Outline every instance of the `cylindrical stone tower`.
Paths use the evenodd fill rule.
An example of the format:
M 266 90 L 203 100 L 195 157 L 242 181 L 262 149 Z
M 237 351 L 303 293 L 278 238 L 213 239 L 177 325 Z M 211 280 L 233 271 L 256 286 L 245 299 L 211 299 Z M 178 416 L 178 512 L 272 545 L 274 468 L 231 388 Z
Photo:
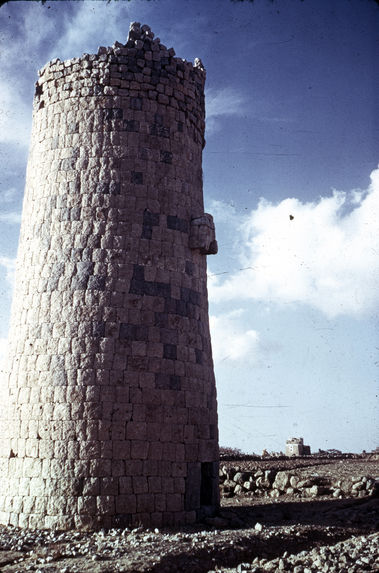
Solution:
M 9 340 L 8 369 L 5 383 L 9 396 L 8 412 L 1 429 L 0 492 L 0 523 L 37 528 L 111 527 L 141 524 L 154 526 L 188 523 L 218 507 L 218 443 L 216 397 L 208 319 L 205 254 L 217 252 L 212 217 L 203 212 L 201 151 L 204 145 L 204 90 L 205 72 L 199 59 L 194 65 L 178 58 L 155 38 L 149 27 L 134 23 L 125 46 L 116 42 L 112 48 L 99 48 L 98 53 L 63 62 L 56 59 L 43 68 L 36 86 L 31 147 L 28 167 Z

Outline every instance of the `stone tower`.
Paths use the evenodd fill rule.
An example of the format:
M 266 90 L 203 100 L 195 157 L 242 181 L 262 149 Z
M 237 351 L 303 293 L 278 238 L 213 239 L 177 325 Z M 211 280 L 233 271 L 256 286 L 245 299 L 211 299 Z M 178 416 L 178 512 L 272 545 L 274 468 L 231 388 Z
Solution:
M 204 70 L 199 59 L 192 64 L 174 56 L 147 27 L 134 22 L 125 45 L 116 42 L 111 48 L 100 47 L 97 54 L 62 62 L 56 59 L 43 68 L 36 86 L 33 122 L 10 331 L 6 386 L 9 397 L 7 417 L 2 419 L 0 459 L 0 523 L 35 528 L 94 528 L 142 524 L 152 526 L 188 523 L 218 508 L 218 442 L 216 397 L 209 329 L 205 255 L 217 252 L 212 217 L 204 213 L 202 186 L 202 149 L 204 145 Z

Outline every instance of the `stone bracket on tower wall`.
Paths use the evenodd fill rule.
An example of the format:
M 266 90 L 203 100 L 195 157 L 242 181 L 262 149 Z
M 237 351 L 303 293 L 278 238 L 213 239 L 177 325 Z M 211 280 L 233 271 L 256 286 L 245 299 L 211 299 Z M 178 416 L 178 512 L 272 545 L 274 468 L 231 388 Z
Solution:
M 199 250 L 200 254 L 217 254 L 218 250 L 218 245 L 215 236 L 215 227 L 212 215 L 205 213 L 202 216 L 193 218 L 191 221 L 189 244 L 189 248 Z

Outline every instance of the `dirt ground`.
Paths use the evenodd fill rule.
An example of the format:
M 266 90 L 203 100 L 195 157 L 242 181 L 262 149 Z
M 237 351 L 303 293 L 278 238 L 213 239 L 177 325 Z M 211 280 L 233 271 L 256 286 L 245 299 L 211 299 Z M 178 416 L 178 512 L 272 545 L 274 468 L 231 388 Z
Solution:
M 42 573 L 58 572 L 63 573 L 79 572 L 108 573 L 121 571 L 126 573 L 153 572 L 175 572 L 205 573 L 209 571 L 243 571 L 241 563 L 257 560 L 271 560 L 285 555 L 309 551 L 315 547 L 332 545 L 338 541 L 352 539 L 360 535 L 369 535 L 379 530 L 379 498 L 373 497 L 334 499 L 323 497 L 312 499 L 295 499 L 285 495 L 275 499 L 249 496 L 235 497 L 222 500 L 220 516 L 197 525 L 173 530 L 115 530 L 89 533 L 79 532 L 31 532 L 9 528 L 0 528 L 0 570 L 5 573 L 31 571 Z M 221 465 L 229 464 L 247 471 L 255 467 L 265 469 L 295 469 L 304 475 L 311 474 L 339 476 L 343 479 L 359 477 L 363 475 L 379 478 L 379 459 L 309 460 L 297 459 L 293 460 L 237 461 L 222 461 Z

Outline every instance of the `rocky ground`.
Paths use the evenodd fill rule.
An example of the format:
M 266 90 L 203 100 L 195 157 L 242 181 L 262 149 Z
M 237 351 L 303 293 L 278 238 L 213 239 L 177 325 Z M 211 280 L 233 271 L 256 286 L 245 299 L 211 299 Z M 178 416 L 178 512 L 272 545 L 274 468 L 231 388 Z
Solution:
M 33 571 L 43 573 L 57 572 L 64 573 L 163 572 L 180 572 L 199 573 L 216 572 L 233 573 L 242 572 L 285 571 L 297 573 L 324 572 L 352 572 L 379 571 L 379 499 L 376 494 L 333 497 L 331 494 L 305 497 L 282 493 L 277 497 L 254 495 L 254 492 L 241 491 L 231 497 L 223 498 L 220 516 L 193 527 L 184 527 L 179 530 L 114 530 L 91 533 L 31 531 L 0 527 L 0 570 L 6 573 Z M 238 461 L 238 471 L 253 474 L 260 470 L 286 471 L 295 472 L 304 480 L 316 474 L 335 480 L 362 480 L 362 476 L 379 479 L 379 460 L 371 459 L 359 460 L 309 460 L 306 464 L 304 460 L 278 461 Z M 235 468 L 237 463 L 230 461 L 220 464 Z

